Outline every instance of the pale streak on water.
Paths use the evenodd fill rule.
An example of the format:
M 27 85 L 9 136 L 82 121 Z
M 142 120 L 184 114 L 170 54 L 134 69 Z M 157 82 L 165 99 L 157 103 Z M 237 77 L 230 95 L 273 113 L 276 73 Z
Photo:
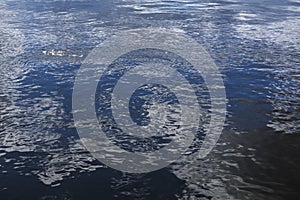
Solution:
M 242 0 L 220 1 L 199 1 L 195 0 L 175 1 L 124 1 L 113 1 L 105 0 L 100 2 L 80 1 L 0 1 L 0 8 L 0 149 L 0 199 L 82 199 L 89 194 L 95 197 L 129 199 L 298 199 L 300 184 L 299 136 L 300 132 L 300 28 L 300 4 L 299 0 L 287 1 L 250 1 Z M 202 160 L 194 158 L 180 160 L 168 168 L 148 175 L 127 175 L 109 169 L 93 159 L 80 143 L 73 123 L 71 111 L 71 101 L 72 87 L 77 69 L 90 50 L 109 36 L 121 30 L 143 27 L 161 27 L 184 31 L 207 49 L 223 74 L 228 98 L 228 115 L 224 131 L 218 144 L 208 157 Z

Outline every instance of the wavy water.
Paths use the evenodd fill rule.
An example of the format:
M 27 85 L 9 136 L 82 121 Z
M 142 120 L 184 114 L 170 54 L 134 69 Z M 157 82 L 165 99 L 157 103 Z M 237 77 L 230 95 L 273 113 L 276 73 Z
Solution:
M 169 199 L 300 199 L 300 173 L 299 145 L 300 139 L 300 35 L 300 4 L 299 0 L 287 1 L 272 0 L 257 1 L 233 0 L 229 1 L 217 0 L 152 1 L 148 0 L 60 1 L 21 1 L 5 0 L 0 2 L 0 199 Z M 226 124 L 219 142 L 210 154 L 204 160 L 185 155 L 175 163 L 166 168 L 147 174 L 125 174 L 109 168 L 93 158 L 80 142 L 74 123 L 72 113 L 72 91 L 76 73 L 87 54 L 98 44 L 119 31 L 143 27 L 160 27 L 183 32 L 196 40 L 208 51 L 223 75 L 228 101 Z

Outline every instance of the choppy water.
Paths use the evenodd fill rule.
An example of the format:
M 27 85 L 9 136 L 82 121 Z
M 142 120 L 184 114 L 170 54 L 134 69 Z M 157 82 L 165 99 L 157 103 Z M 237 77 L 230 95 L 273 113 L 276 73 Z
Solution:
M 300 59 L 300 2 L 296 0 L 280 0 L 248 1 L 240 0 L 224 1 L 220 0 L 150 1 L 139 0 L 67 1 L 19 1 L 7 0 L 0 2 L 0 199 L 161 199 L 300 199 L 300 193 Z M 98 44 L 119 31 L 142 27 L 159 27 L 182 30 L 206 48 L 222 73 L 228 99 L 228 114 L 225 127 L 220 140 L 212 152 L 204 159 L 181 160 L 164 169 L 144 175 L 134 175 L 124 174 L 105 166 L 91 156 L 80 143 L 74 124 L 71 111 L 72 91 L 76 73 L 87 54 Z

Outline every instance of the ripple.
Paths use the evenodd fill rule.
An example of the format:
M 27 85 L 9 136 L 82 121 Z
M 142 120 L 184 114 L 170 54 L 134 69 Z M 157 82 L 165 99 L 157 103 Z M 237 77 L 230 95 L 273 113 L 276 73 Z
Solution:
M 107 198 L 128 199 L 136 198 L 195 199 L 298 199 L 299 153 L 300 114 L 299 53 L 299 1 L 248 1 L 242 0 L 222 1 L 197 0 L 171 1 L 151 0 L 101 1 L 9 1 L 0 2 L 0 174 L 1 178 L 0 189 L 1 196 L 8 199 L 18 198 L 32 199 L 71 199 L 79 193 L 91 193 L 98 197 L 105 192 Z M 98 44 L 118 31 L 149 26 L 154 27 L 163 27 L 189 35 L 205 47 L 220 68 L 224 79 L 228 100 L 228 114 L 225 128 L 220 141 L 208 157 L 202 160 L 188 156 L 202 144 L 193 145 L 180 160 L 169 167 L 146 175 L 136 175 L 122 174 L 106 167 L 92 157 L 81 144 L 74 125 L 71 107 L 72 90 L 76 72 L 86 55 Z M 15 184 L 25 180 L 24 188 L 31 189 L 36 186 L 37 196 L 32 197 L 30 192 L 23 194 Z M 149 114 L 156 116 L 159 108 L 153 107 Z

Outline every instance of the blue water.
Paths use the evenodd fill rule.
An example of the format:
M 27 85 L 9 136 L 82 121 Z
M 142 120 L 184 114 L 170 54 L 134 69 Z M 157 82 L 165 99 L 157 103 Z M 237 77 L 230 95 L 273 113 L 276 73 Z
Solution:
M 262 199 L 300 199 L 300 46 L 300 0 L 254 0 L 250 2 L 245 0 L 205 0 L 165 1 L 151 0 L 55 1 L 24 1 L 2 0 L 0 4 L 0 200 L 20 199 L 24 200 L 41 199 L 167 199 Z M 147 174 L 134 175 L 122 173 L 104 165 L 92 157 L 79 141 L 72 116 L 72 91 L 76 73 L 84 59 L 92 49 L 106 39 L 122 30 L 128 30 L 143 27 L 160 27 L 183 31 L 202 45 L 209 53 L 222 73 L 228 99 L 226 124 L 218 144 L 205 159 L 180 160 L 166 168 Z

